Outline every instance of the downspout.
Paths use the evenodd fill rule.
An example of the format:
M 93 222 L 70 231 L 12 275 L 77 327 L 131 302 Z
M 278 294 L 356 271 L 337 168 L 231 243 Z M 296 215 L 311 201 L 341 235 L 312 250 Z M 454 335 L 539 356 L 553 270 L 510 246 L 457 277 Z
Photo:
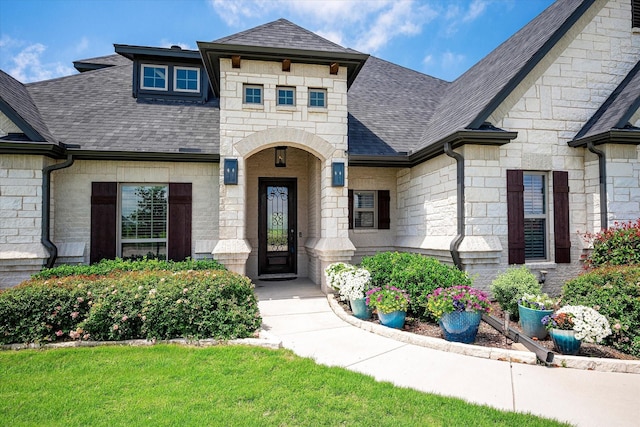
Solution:
M 606 160 L 604 152 L 595 148 L 593 142 L 588 142 L 587 145 L 588 150 L 598 156 L 599 168 L 599 179 L 600 201 L 600 214 L 601 230 L 604 230 L 608 228 L 608 219 L 607 198 L 606 179 L 607 181 L 606 168 Z
M 460 258 L 459 247 L 465 236 L 465 218 L 464 211 L 465 207 L 464 176 L 464 157 L 460 154 L 452 150 L 450 141 L 444 144 L 444 151 L 446 155 L 455 159 L 457 168 L 457 235 L 452 241 L 450 245 L 450 251 L 454 264 L 461 270 L 463 270 L 463 266 Z
M 52 268 L 57 258 L 58 250 L 54 243 L 50 239 L 50 211 L 51 203 L 50 198 L 51 176 L 52 171 L 70 167 L 74 162 L 73 155 L 68 153 L 67 160 L 62 163 L 54 164 L 49 166 L 45 166 L 42 171 L 42 215 L 41 242 L 45 247 L 49 253 L 48 259 L 45 265 L 46 268 Z

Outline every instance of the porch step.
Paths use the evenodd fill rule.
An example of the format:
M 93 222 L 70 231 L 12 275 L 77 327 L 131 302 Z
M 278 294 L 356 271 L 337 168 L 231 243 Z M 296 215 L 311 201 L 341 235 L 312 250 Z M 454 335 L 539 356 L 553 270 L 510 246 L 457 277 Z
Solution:
M 277 281 L 292 280 L 297 279 L 297 274 L 289 273 L 284 273 L 280 274 L 267 274 L 259 275 L 257 279 L 263 281 Z

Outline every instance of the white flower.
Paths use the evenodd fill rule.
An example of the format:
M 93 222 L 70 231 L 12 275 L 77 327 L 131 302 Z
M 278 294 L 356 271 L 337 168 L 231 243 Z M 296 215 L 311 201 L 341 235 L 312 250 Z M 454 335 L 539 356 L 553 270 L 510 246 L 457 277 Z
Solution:
M 567 313 L 572 315 L 574 324 L 575 338 L 587 342 L 600 342 L 612 333 L 608 320 L 602 315 L 592 308 L 584 306 L 568 306 L 561 307 L 556 313 Z
M 339 291 L 341 300 L 350 300 L 364 298 L 366 290 L 369 290 L 370 274 L 368 270 L 344 263 L 333 263 L 324 271 L 327 275 L 327 283 L 333 288 Z

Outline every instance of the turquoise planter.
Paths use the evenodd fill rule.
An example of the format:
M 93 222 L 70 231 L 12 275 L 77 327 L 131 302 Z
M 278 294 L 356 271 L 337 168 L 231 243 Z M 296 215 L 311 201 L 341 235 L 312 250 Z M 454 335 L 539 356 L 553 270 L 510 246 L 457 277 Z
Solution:
M 382 325 L 393 328 L 397 329 L 401 329 L 404 325 L 406 316 L 406 311 L 396 311 L 388 313 L 383 313 L 378 310 L 378 317 Z
M 370 309 L 366 304 L 366 298 L 361 298 L 357 299 L 350 300 L 350 305 L 354 316 L 360 319 L 366 320 L 371 318 L 372 313 Z
M 462 312 L 457 312 L 445 313 L 441 318 L 439 322 L 441 328 L 445 339 L 449 341 L 465 343 L 473 343 L 476 337 L 482 316 L 481 312 L 471 312 L 466 311 Z
M 557 350 L 561 353 L 567 355 L 576 355 L 579 351 L 581 344 L 581 340 L 575 339 L 575 331 L 571 330 L 552 329 L 550 333 L 552 339 Z
M 525 335 L 532 338 L 536 338 L 542 340 L 546 338 L 548 334 L 548 331 L 541 321 L 543 317 L 553 314 L 553 310 L 538 310 L 525 307 L 518 305 L 520 324 Z

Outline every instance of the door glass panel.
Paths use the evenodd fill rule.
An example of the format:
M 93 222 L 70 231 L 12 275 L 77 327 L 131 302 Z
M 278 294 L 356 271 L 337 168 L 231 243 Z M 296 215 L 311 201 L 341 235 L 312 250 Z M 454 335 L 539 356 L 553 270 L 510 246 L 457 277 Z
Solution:
M 288 235 L 288 187 L 282 186 L 267 186 L 267 252 L 275 252 L 288 251 L 289 240 Z

